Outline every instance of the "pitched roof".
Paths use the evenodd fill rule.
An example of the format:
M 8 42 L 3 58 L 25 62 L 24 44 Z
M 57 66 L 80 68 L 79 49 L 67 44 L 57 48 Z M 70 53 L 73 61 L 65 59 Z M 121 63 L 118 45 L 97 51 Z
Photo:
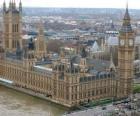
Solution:
M 128 6 L 127 6 L 124 17 L 122 26 L 120 31 L 124 33 L 131 32 L 133 31 L 131 25 L 130 21 L 130 17 L 128 9 Z

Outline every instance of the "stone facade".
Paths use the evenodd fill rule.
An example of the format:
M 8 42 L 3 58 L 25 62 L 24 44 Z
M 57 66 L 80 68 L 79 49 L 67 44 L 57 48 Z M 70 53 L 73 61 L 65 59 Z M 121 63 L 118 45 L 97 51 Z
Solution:
M 134 37 L 135 39 L 134 31 L 132 29 L 130 22 L 130 18 L 128 10 L 128 9 L 127 7 L 126 12 L 124 18 L 122 27 L 120 31 L 119 41 L 118 56 L 118 60 L 119 76 L 119 86 L 120 88 L 118 94 L 119 97 L 126 97 L 132 93 L 132 87 L 133 81 L 132 81 L 134 77 L 134 63 L 133 65 L 134 57 L 134 45 L 135 41 Z
M 21 14 L 22 8 L 20 2 L 20 7 L 18 11 L 17 11 L 15 3 L 10 3 L 9 9 L 6 9 L 4 2 L 4 8 L 3 6 L 4 14 L 4 41 L 5 39 L 4 46 L 5 49 L 1 48 L 0 53 L 1 57 L 0 58 L 0 77 L 13 82 L 12 85 L 18 87 L 20 87 L 34 91 L 37 93 L 40 93 L 58 103 L 68 107 L 76 106 L 82 103 L 89 102 L 91 100 L 95 100 L 107 98 L 121 98 L 129 96 L 131 93 L 131 87 L 133 75 L 133 65 L 134 47 L 133 43 L 134 39 L 133 32 L 131 28 L 128 11 L 126 8 L 126 12 L 122 28 L 120 32 L 120 41 L 118 61 L 118 70 L 116 70 L 114 66 L 113 61 L 109 62 L 101 60 L 87 58 L 86 52 L 84 48 L 80 54 L 73 56 L 65 56 L 56 58 L 50 57 L 52 58 L 46 58 L 46 48 L 43 36 L 43 31 L 40 27 L 38 39 L 39 40 L 35 41 L 31 38 L 26 48 L 22 48 L 22 38 L 20 38 L 21 34 Z
M 14 2 L 10 2 L 9 4 L 9 8 L 6 8 L 6 4 L 4 1 L 3 8 L 3 16 L 4 32 L 3 30 L 4 34 L 4 46 L 6 50 L 7 52 L 7 50 L 10 51 L 15 51 L 17 47 L 18 42 L 22 47 L 22 40 L 21 36 L 22 32 L 22 5 L 20 2 L 19 7 L 19 8 L 16 7 L 16 3 Z

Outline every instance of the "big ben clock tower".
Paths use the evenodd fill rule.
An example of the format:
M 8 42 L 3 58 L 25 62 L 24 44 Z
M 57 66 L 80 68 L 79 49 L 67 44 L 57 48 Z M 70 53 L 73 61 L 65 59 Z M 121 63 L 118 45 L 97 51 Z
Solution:
M 118 64 L 119 74 L 118 91 L 118 97 L 128 97 L 132 92 L 133 74 L 134 76 L 133 72 L 134 68 L 133 69 L 134 52 L 134 43 L 135 39 L 133 38 L 135 38 L 134 31 L 132 29 L 130 21 L 130 17 L 128 9 L 128 8 L 127 6 L 126 11 L 124 17 L 122 26 L 120 31 L 119 38 L 118 56 Z

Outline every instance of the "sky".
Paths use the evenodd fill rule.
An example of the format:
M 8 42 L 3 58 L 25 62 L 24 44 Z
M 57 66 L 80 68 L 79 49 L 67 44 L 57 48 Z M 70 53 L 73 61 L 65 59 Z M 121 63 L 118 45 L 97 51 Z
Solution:
M 129 8 L 136 9 L 140 9 L 140 0 L 21 0 L 22 1 L 23 5 L 23 6 L 27 7 L 25 6 L 36 7 L 64 7 L 85 8 L 125 8 L 126 6 L 127 1 L 128 1 L 129 7 Z M 8 3 L 11 0 L 5 0 Z M 14 0 L 18 3 L 20 0 Z M 2 6 L 2 2 L 0 2 L 1 7 Z M 1 0 L 0 1 L 5 1 L 3 0 Z

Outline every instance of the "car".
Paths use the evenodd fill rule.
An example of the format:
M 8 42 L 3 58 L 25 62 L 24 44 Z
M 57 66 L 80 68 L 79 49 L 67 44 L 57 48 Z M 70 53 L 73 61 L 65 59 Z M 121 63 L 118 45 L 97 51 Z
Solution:
M 129 101 L 128 100 L 124 100 L 120 103 L 128 103 Z
M 102 110 L 105 110 L 108 109 L 104 106 L 103 105 Z
M 115 112 L 118 112 L 120 110 L 117 108 L 113 110 L 117 111 Z
M 135 102 L 139 99 L 134 98 L 136 99 L 133 99 L 134 103 Z

